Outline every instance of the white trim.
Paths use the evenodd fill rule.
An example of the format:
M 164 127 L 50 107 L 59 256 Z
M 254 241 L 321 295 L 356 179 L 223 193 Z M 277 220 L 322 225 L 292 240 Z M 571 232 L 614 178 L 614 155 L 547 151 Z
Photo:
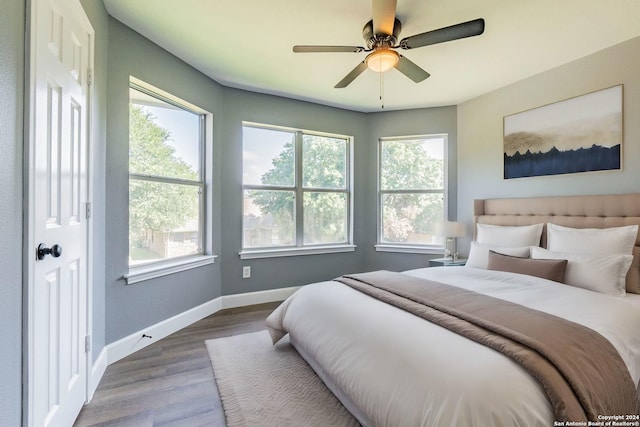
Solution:
M 129 105 L 141 102 L 135 96 L 131 97 L 131 91 L 141 94 L 185 112 L 198 116 L 198 122 L 199 133 L 197 142 L 200 161 L 198 165 L 198 179 L 184 179 L 173 177 L 161 176 L 157 174 L 129 173 L 129 181 L 145 181 L 194 187 L 198 187 L 198 209 L 199 213 L 198 228 L 198 240 L 199 254 L 176 259 L 155 261 L 148 264 L 132 265 L 123 276 L 127 284 L 131 284 L 194 268 L 213 263 L 215 256 L 205 254 L 211 253 L 211 233 L 208 227 L 212 215 L 211 211 L 207 206 L 211 189 L 207 187 L 211 180 L 208 173 L 211 166 L 209 149 L 213 140 L 213 133 L 209 134 L 209 123 L 213 117 L 211 113 L 172 94 L 132 76 L 129 76 Z
M 438 254 L 442 255 L 444 251 L 444 248 L 403 245 L 399 245 L 377 244 L 375 247 L 376 251 L 383 252 L 411 253 L 420 254 Z
M 416 253 L 422 253 L 429 254 L 438 252 L 430 252 L 431 248 L 427 249 L 417 246 L 413 246 L 419 250 L 408 250 L 394 249 L 400 247 L 400 245 L 391 245 L 382 243 L 383 226 L 382 209 L 382 194 L 392 190 L 381 190 L 382 170 L 382 161 L 381 157 L 382 143 L 389 141 L 402 141 L 418 139 L 443 139 L 444 172 L 444 179 L 442 193 L 444 198 L 443 213 L 443 221 L 449 217 L 449 165 L 450 161 L 449 154 L 449 133 L 437 133 L 433 134 L 413 135 L 386 137 L 380 137 L 378 140 L 376 154 L 377 158 L 376 201 L 376 243 L 376 251 L 391 252 Z M 405 190 L 410 193 L 425 194 L 440 194 L 440 190 Z M 412 246 L 406 245 L 407 249 Z
M 203 256 L 191 257 L 177 260 L 154 264 L 138 266 L 130 268 L 129 272 L 123 275 L 123 277 L 128 285 L 155 278 L 211 264 L 215 262 L 216 255 L 207 255 Z
M 33 249 L 36 241 L 35 205 L 36 165 L 35 157 L 37 66 L 38 61 L 37 40 L 37 13 L 43 2 L 39 0 L 25 1 L 25 51 L 23 125 L 23 138 L 26 142 L 23 151 L 24 164 L 23 171 L 24 188 L 23 203 L 27 201 L 27 206 L 23 208 L 23 221 L 25 230 L 23 234 L 23 260 L 23 283 L 26 287 L 23 300 L 23 317 L 25 321 L 23 326 L 22 389 L 22 424 L 29 427 L 34 425 L 35 398 L 34 400 L 35 378 L 34 371 L 35 357 L 33 353 L 35 329 L 35 318 L 34 290 L 35 286 Z M 81 81 L 87 82 L 86 109 L 87 116 L 85 133 L 86 141 L 86 186 L 84 194 L 85 202 L 93 202 L 94 170 L 95 132 L 95 123 L 94 94 L 95 78 L 89 83 L 85 74 Z M 86 285 L 85 317 L 86 336 L 93 333 L 93 315 L 92 292 L 94 276 L 93 250 L 95 246 L 93 232 L 94 222 L 92 218 L 86 220 L 87 233 L 86 244 L 86 268 L 85 275 Z M 95 31 L 92 24 L 79 0 L 72 0 L 72 4 L 74 17 L 81 21 L 90 39 L 89 44 L 87 68 L 94 74 Z M 85 401 L 88 401 L 91 351 L 85 352 L 83 372 L 84 378 L 83 390 Z M 81 215 L 86 215 L 83 209 Z
M 357 245 L 335 245 L 331 246 L 307 247 L 296 248 L 276 249 L 243 250 L 239 252 L 240 259 L 248 259 L 267 258 L 293 256 L 310 255 L 347 252 L 352 252 L 356 250 Z
M 216 298 L 186 311 L 143 329 L 110 344 L 106 346 L 108 356 L 107 360 L 109 365 L 187 326 L 222 309 L 220 298 Z M 149 335 L 153 338 L 142 338 L 143 334 Z
M 107 357 L 107 364 L 112 364 L 125 357 L 175 332 L 225 308 L 229 308 L 284 300 L 300 287 L 292 287 L 224 296 L 219 297 L 132 334 L 105 346 Z M 152 338 L 142 338 L 143 334 L 152 336 Z M 92 380 L 98 382 L 98 377 Z
M 96 124 L 96 116 L 94 107 L 95 97 L 95 39 L 95 33 L 91 25 L 89 49 L 89 57 L 88 72 L 92 77 L 86 76 L 87 82 L 87 127 L 86 131 L 87 145 L 86 163 L 87 177 L 86 200 L 83 211 L 86 220 L 87 234 L 87 265 L 86 278 L 87 282 L 86 295 L 86 335 L 91 340 L 93 336 L 93 308 L 94 270 L 94 253 L 95 241 L 94 232 L 96 227 L 94 198 L 95 170 L 97 170 L 95 153 L 96 143 L 99 139 L 99 130 Z M 93 347 L 91 346 L 85 353 L 86 360 L 85 364 L 86 368 L 85 401 L 88 402 L 92 397 L 98 382 L 93 382 L 97 375 L 98 381 L 102 376 L 106 367 L 106 358 L 102 361 L 103 355 L 106 357 L 106 353 L 102 352 L 96 362 L 104 362 L 104 367 L 94 365 L 92 369 Z M 98 375 L 94 372 L 96 368 L 103 370 Z M 87 205 L 90 214 L 87 219 Z
M 107 360 L 107 350 L 105 346 L 100 353 L 95 363 L 93 363 L 90 374 L 88 377 L 88 384 L 87 403 L 92 399 L 101 379 L 102 379 L 108 365 Z
M 352 143 L 353 136 L 322 131 L 285 126 L 261 123 L 257 122 L 247 121 L 242 121 L 242 126 L 250 127 L 260 129 L 264 129 L 271 130 L 294 133 L 299 132 L 320 136 L 341 139 L 347 139 Z
M 161 89 L 135 77 L 130 75 L 129 78 L 129 83 L 137 86 L 154 93 L 160 96 L 182 108 L 188 110 L 193 113 L 198 114 L 210 114 L 209 112 L 203 109 L 196 105 L 182 99 L 166 91 Z
M 222 301 L 222 309 L 238 307 L 285 300 L 287 298 L 300 288 L 300 286 L 295 287 L 281 288 L 277 289 L 253 292 L 239 294 L 227 295 L 221 297 Z
M 353 168 L 354 136 L 280 126 L 247 121 L 242 121 L 242 127 L 260 130 L 272 130 L 289 133 L 293 136 L 294 162 L 294 182 L 289 185 L 242 184 L 243 194 L 248 190 L 265 191 L 284 191 L 294 193 L 294 220 L 295 235 L 292 247 L 282 248 L 255 248 L 243 247 L 239 253 L 241 259 L 265 258 L 355 251 L 353 243 L 354 225 L 354 200 L 353 195 L 354 175 Z M 316 192 L 345 194 L 346 200 L 347 216 L 346 221 L 345 240 L 346 244 L 332 243 L 318 245 L 311 248 L 304 246 L 303 237 L 304 232 L 302 219 L 304 215 L 303 198 L 305 192 Z M 326 188 L 304 187 L 303 182 L 303 172 L 302 151 L 303 139 L 305 135 L 334 138 L 345 141 L 345 184 L 343 188 Z M 243 214 L 243 233 L 244 235 L 245 219 Z

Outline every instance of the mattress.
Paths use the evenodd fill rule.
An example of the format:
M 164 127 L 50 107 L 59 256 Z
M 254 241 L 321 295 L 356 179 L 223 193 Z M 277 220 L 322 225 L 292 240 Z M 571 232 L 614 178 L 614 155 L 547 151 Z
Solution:
M 328 386 L 364 426 L 548 426 L 553 424 L 554 416 L 545 394 L 536 380 L 506 356 L 334 281 L 306 285 L 282 304 L 267 320 L 269 326 L 282 329 L 290 334 L 291 341 Z M 518 274 L 461 267 L 437 267 L 406 271 L 408 275 L 425 278 L 472 290 L 562 317 L 593 329 L 608 339 L 620 354 L 635 384 L 640 378 L 640 298 L 636 295 L 614 297 L 537 278 Z

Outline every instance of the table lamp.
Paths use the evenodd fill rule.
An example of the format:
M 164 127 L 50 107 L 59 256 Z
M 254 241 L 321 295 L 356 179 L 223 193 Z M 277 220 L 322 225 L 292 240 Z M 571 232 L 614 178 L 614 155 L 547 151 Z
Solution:
M 461 222 L 445 221 L 436 224 L 436 230 L 435 234 L 445 238 L 444 253 L 444 258 L 456 261 L 458 257 L 456 238 L 459 237 L 464 237 L 466 233 L 466 228 L 464 223 Z

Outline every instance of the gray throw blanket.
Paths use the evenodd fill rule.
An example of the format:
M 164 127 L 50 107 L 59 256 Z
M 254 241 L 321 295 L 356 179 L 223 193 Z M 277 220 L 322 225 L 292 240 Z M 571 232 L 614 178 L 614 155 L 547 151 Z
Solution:
M 502 353 L 518 363 L 538 381 L 546 393 L 558 421 L 599 421 L 598 416 L 639 414 L 637 391 L 627 368 L 617 351 L 608 340 L 593 330 L 567 320 L 513 303 L 453 286 L 388 271 L 375 272 L 342 276 L 335 280 L 373 297 L 402 309 Z

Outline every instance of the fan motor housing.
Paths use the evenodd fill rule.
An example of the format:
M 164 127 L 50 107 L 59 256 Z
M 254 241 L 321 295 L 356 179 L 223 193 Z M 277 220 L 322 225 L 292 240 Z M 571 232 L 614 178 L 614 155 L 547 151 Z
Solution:
M 371 50 L 381 47 L 389 47 L 396 46 L 401 29 L 401 23 L 396 17 L 394 21 L 393 35 L 383 35 L 385 34 L 375 35 L 373 32 L 373 21 L 371 20 L 366 23 L 362 31 L 362 35 L 367 44 L 367 48 Z

